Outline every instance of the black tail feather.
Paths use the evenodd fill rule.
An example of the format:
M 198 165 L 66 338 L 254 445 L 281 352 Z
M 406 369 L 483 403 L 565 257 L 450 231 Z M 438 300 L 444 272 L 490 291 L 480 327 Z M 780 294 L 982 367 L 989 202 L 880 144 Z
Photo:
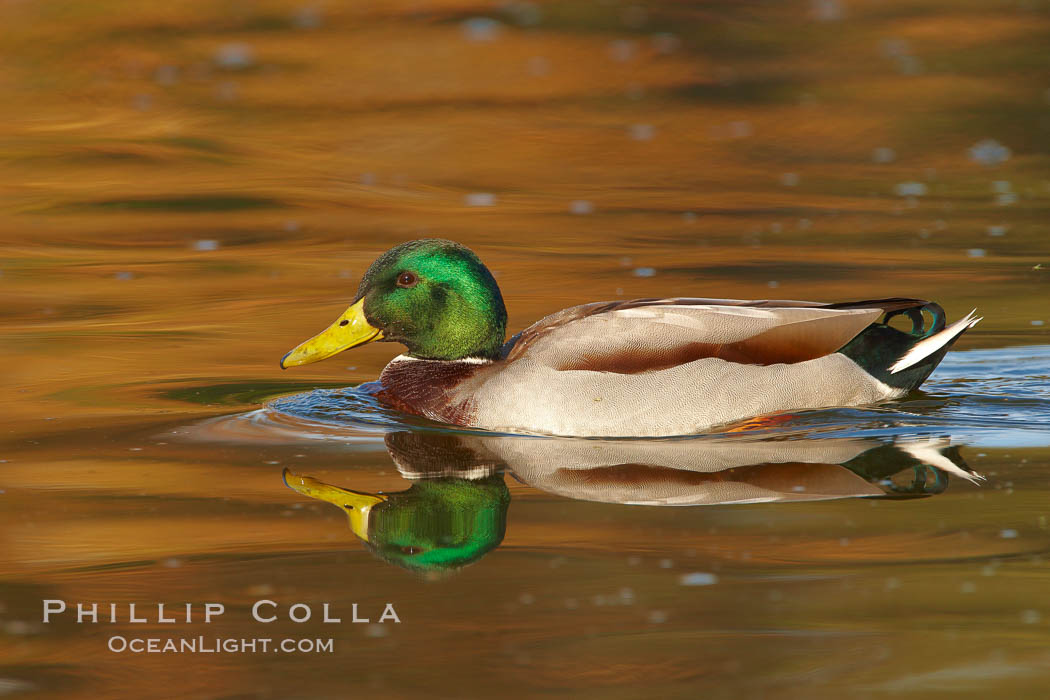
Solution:
M 854 361 L 870 374 L 887 385 L 908 391 L 918 388 L 935 369 L 956 339 L 953 339 L 935 352 L 914 365 L 896 373 L 890 372 L 890 367 L 920 341 L 942 331 L 946 325 L 945 312 L 939 304 L 922 300 L 902 298 L 833 304 L 832 308 L 881 308 L 887 312 L 881 321 L 870 325 L 838 351 Z M 897 315 L 906 315 L 912 322 L 911 332 L 899 331 L 888 324 Z M 927 312 L 932 320 L 928 325 L 922 312 Z

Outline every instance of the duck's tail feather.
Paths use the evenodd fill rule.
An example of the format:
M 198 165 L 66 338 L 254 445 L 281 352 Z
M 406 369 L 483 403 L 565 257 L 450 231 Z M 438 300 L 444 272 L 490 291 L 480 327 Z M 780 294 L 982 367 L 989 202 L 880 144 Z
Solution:
M 896 374 L 903 370 L 915 365 L 955 340 L 963 332 L 973 327 L 984 318 L 975 316 L 976 308 L 964 318 L 949 325 L 939 332 L 925 338 L 917 343 L 889 368 L 890 374 Z
M 861 305 L 884 309 L 887 313 L 880 323 L 873 323 L 838 351 L 852 359 L 871 375 L 889 386 L 905 391 L 914 390 L 929 376 L 958 337 L 981 320 L 972 312 L 959 321 L 946 325 L 944 311 L 938 304 L 916 299 L 889 299 L 864 302 L 853 302 L 841 307 L 852 308 Z M 897 315 L 904 315 L 913 322 L 909 333 L 889 326 L 890 320 Z M 923 312 L 927 313 L 933 321 L 927 325 Z

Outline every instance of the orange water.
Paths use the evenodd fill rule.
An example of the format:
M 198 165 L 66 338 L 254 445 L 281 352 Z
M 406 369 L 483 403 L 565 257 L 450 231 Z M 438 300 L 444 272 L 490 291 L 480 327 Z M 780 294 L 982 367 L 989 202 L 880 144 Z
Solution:
M 0 384 L 4 397 L 0 460 L 0 693 L 63 698 L 194 698 L 568 696 L 596 690 L 605 697 L 1043 696 L 1050 680 L 1046 406 L 1050 182 L 1046 2 L 514 3 L 440 1 L 296 4 L 282 1 L 129 3 L 98 1 L 0 5 L 0 120 Z M 473 247 L 497 275 L 515 332 L 547 313 L 585 301 L 667 295 L 838 300 L 907 295 L 935 299 L 955 318 L 976 307 L 986 319 L 956 345 L 959 359 L 934 376 L 927 395 L 900 409 L 812 418 L 838 435 L 934 434 L 951 439 L 986 482 L 949 479 L 943 493 L 919 500 L 858 499 L 668 508 L 580 500 L 509 476 L 506 533 L 499 547 L 455 574 L 420 576 L 373 557 L 350 531 L 344 513 L 286 488 L 282 468 L 359 492 L 409 489 L 374 429 L 319 441 L 300 425 L 201 437 L 201 421 L 251 412 L 278 396 L 372 380 L 397 348 L 378 343 L 296 371 L 280 372 L 278 358 L 344 310 L 366 265 L 388 246 L 421 236 L 451 237 Z M 228 612 L 213 625 L 41 623 L 43 599 L 105 603 L 224 602 Z M 106 650 L 114 631 L 123 635 L 334 638 L 331 654 L 121 654 Z M 251 621 L 253 600 L 336 607 L 344 624 Z M 349 624 L 354 602 L 374 621 L 386 602 L 395 605 L 402 624 Z M 808 440 L 812 426 L 802 423 L 786 437 Z

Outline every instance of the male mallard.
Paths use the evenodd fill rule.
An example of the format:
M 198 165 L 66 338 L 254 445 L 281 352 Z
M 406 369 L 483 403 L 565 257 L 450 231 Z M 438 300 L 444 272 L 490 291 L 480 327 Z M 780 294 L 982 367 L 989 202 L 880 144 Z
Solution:
M 401 244 L 380 256 L 366 271 L 353 304 L 329 328 L 283 356 L 281 368 L 311 363 L 372 341 L 399 341 L 409 350 L 386 365 L 374 390 L 379 399 L 398 409 L 446 423 L 502 431 L 578 436 L 663 436 L 689 434 L 755 416 L 783 411 L 869 404 L 897 398 L 918 387 L 934 369 L 956 338 L 979 321 L 972 313 L 947 327 L 941 306 L 918 299 L 897 298 L 837 303 L 679 298 L 590 303 L 566 309 L 542 319 L 504 343 L 507 316 L 501 293 L 491 273 L 470 249 L 448 240 L 424 239 Z M 889 318 L 902 314 L 913 321 L 910 333 L 888 326 Z M 922 311 L 928 312 L 933 321 L 926 327 Z

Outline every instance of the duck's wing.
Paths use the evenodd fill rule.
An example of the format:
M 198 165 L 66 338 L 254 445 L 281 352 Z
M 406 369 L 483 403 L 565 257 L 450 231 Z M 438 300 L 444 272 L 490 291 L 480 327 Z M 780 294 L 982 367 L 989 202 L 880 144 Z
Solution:
M 705 358 L 718 358 L 733 362 L 762 365 L 799 362 L 819 358 L 839 350 L 882 315 L 920 307 L 927 302 L 910 299 L 891 299 L 832 304 L 783 300 L 748 301 L 719 299 L 675 298 L 594 303 L 570 308 L 544 318 L 514 337 L 503 349 L 508 363 L 527 357 L 559 370 L 589 370 L 630 374 L 662 369 Z

